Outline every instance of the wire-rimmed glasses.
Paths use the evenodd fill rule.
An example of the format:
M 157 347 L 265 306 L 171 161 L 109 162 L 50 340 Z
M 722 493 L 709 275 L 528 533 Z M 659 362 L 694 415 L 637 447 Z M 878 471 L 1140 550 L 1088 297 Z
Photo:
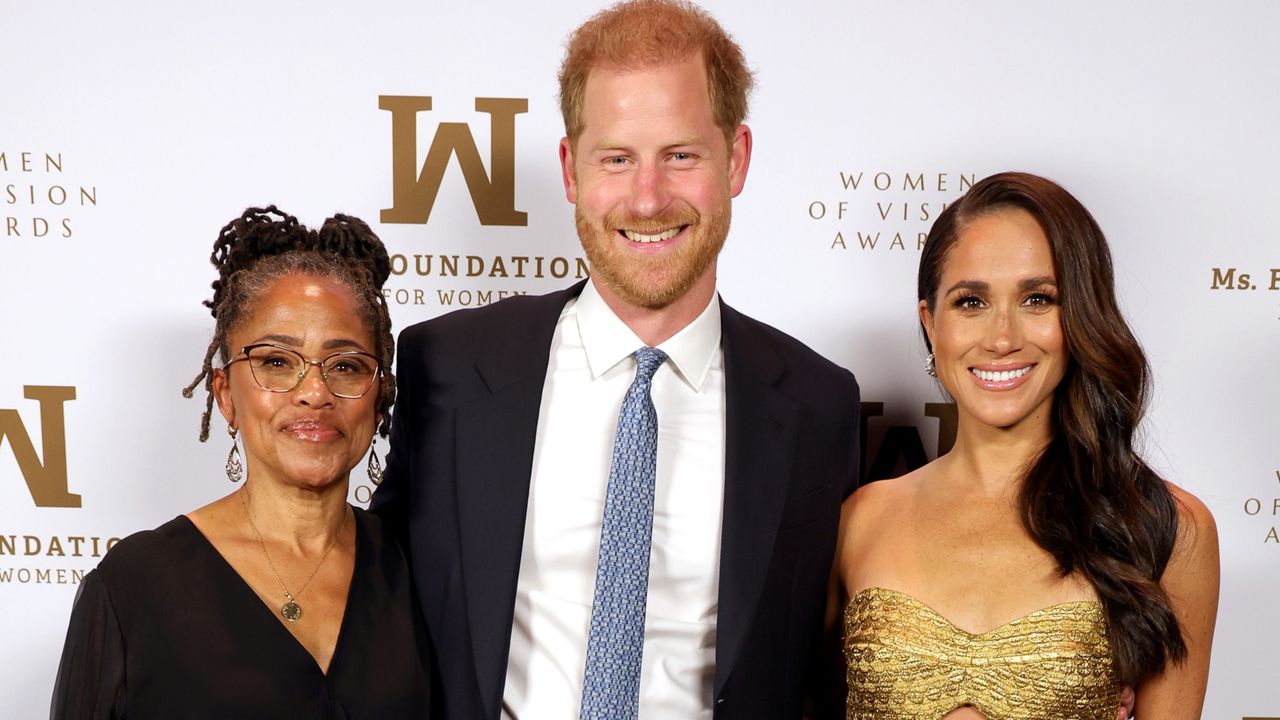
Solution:
M 380 376 L 380 362 L 371 354 L 360 351 L 337 352 L 317 361 L 307 359 L 295 350 L 270 343 L 260 343 L 246 346 L 225 365 L 228 366 L 242 360 L 247 361 L 253 378 L 263 390 L 280 393 L 291 392 L 301 385 L 310 366 L 319 367 L 323 383 L 334 396 L 349 399 L 362 398 L 372 387 L 375 379 Z

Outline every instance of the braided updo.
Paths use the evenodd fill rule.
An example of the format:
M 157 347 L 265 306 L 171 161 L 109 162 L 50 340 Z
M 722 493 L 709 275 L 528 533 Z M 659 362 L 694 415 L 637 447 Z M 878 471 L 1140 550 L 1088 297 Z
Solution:
M 212 284 L 213 298 L 204 302 L 216 320 L 214 335 L 208 347 L 200 374 L 181 392 L 190 399 L 195 388 L 203 382 L 207 397 L 198 438 L 203 442 L 208 436 L 213 404 L 214 357 L 217 352 L 223 365 L 231 358 L 227 334 L 252 311 L 259 297 L 276 280 L 289 274 L 306 274 L 332 279 L 347 286 L 354 295 L 375 344 L 374 352 L 382 368 L 378 412 L 382 420 L 377 431 L 385 437 L 390 429 L 390 408 L 395 398 L 395 379 L 391 370 L 394 349 L 389 312 L 381 290 L 390 273 L 390 259 L 382 242 L 361 219 L 341 214 L 328 218 L 317 232 L 302 225 L 294 218 L 273 206 L 249 209 L 221 229 L 210 258 L 219 275 Z

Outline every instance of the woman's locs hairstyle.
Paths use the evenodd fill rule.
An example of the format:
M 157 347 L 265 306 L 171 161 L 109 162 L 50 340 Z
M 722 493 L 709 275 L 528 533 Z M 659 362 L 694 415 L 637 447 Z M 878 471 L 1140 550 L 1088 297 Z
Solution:
M 1150 374 L 1146 358 L 1120 311 L 1115 295 L 1112 260 L 1104 235 L 1087 209 L 1065 189 L 1045 178 L 1023 173 L 1001 173 L 982 180 L 939 215 L 922 250 L 918 278 L 918 297 L 933 310 L 947 255 L 967 222 L 986 214 L 1014 208 L 1028 212 L 1039 224 L 1050 244 L 1059 293 L 1061 324 L 1070 359 L 1065 376 L 1054 392 L 1051 441 L 1027 470 L 1018 501 L 1023 524 L 1038 545 L 1054 557 L 1063 576 L 1076 571 L 1091 582 L 1105 608 L 1112 651 L 1119 678 L 1131 687 L 1187 656 L 1181 630 L 1160 582 L 1176 541 L 1178 521 L 1177 503 L 1164 482 L 1134 450 L 1134 435 L 1145 408 Z
M 328 218 L 318 230 L 309 229 L 273 205 L 263 208 L 250 208 L 222 228 L 215 242 L 210 260 L 219 273 L 212 285 L 213 297 L 203 302 L 215 319 L 214 335 L 207 348 L 200 374 L 182 391 L 185 397 L 192 397 L 194 389 L 203 382 L 207 395 L 198 439 L 205 441 L 208 436 L 213 404 L 214 355 L 218 355 L 220 367 L 230 359 L 229 332 L 254 310 L 255 304 L 272 282 L 288 274 L 305 274 L 333 279 L 349 287 L 359 303 L 362 318 L 375 342 L 374 350 L 382 369 L 377 411 L 382 419 L 379 431 L 385 438 L 390 429 L 390 408 L 395 398 L 395 378 L 391 371 L 394 349 L 389 312 L 381 290 L 390 273 L 390 259 L 382 242 L 361 219 L 341 214 Z

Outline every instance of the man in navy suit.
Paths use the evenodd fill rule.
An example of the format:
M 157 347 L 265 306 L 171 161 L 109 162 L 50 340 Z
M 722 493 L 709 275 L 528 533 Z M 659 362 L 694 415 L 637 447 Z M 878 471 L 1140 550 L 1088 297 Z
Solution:
M 639 0 L 609 8 L 574 31 L 559 78 L 567 136 L 559 144 L 564 185 L 591 268 L 590 280 L 546 296 L 512 298 L 484 308 L 456 312 L 409 328 L 399 337 L 399 389 L 386 476 L 371 504 L 408 547 L 417 591 L 439 667 L 438 696 L 447 718 L 669 717 L 674 718 L 799 718 L 818 669 L 826 586 L 842 500 L 856 484 L 858 387 L 853 377 L 790 337 L 731 309 L 716 293 L 716 259 L 729 231 L 731 200 L 744 189 L 753 137 L 744 122 L 751 79 L 740 49 L 707 12 L 678 0 Z M 602 647 L 592 613 L 604 567 L 601 534 L 617 532 L 602 517 L 619 462 L 613 443 L 642 348 L 658 348 L 662 359 L 649 385 L 657 426 L 644 534 L 649 570 L 641 595 L 642 639 L 628 710 L 600 712 L 584 699 L 584 674 L 616 648 Z

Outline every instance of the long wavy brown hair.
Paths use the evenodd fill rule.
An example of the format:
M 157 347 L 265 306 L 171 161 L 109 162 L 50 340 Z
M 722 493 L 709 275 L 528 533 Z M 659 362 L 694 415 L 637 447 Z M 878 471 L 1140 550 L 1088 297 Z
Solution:
M 1066 375 L 1054 391 L 1051 441 L 1028 467 L 1018 496 L 1022 523 L 1037 544 L 1053 556 L 1063 577 L 1077 571 L 1093 585 L 1105 609 L 1111 649 L 1119 679 L 1131 686 L 1186 657 L 1186 646 L 1168 597 L 1159 582 L 1172 553 L 1178 530 L 1178 505 L 1164 481 L 1143 460 L 1134 448 L 1134 435 L 1145 408 L 1149 387 L 1149 367 L 1144 354 L 1121 313 L 1115 296 L 1112 259 L 1103 232 L 1086 208 L 1061 186 L 1037 175 L 1008 172 L 984 178 L 937 217 L 922 251 L 918 277 L 918 296 L 933 311 L 945 261 L 960 232 L 969 221 L 992 212 L 1016 208 L 1033 215 L 1049 241 L 1059 290 L 1061 322 L 1069 357 Z

